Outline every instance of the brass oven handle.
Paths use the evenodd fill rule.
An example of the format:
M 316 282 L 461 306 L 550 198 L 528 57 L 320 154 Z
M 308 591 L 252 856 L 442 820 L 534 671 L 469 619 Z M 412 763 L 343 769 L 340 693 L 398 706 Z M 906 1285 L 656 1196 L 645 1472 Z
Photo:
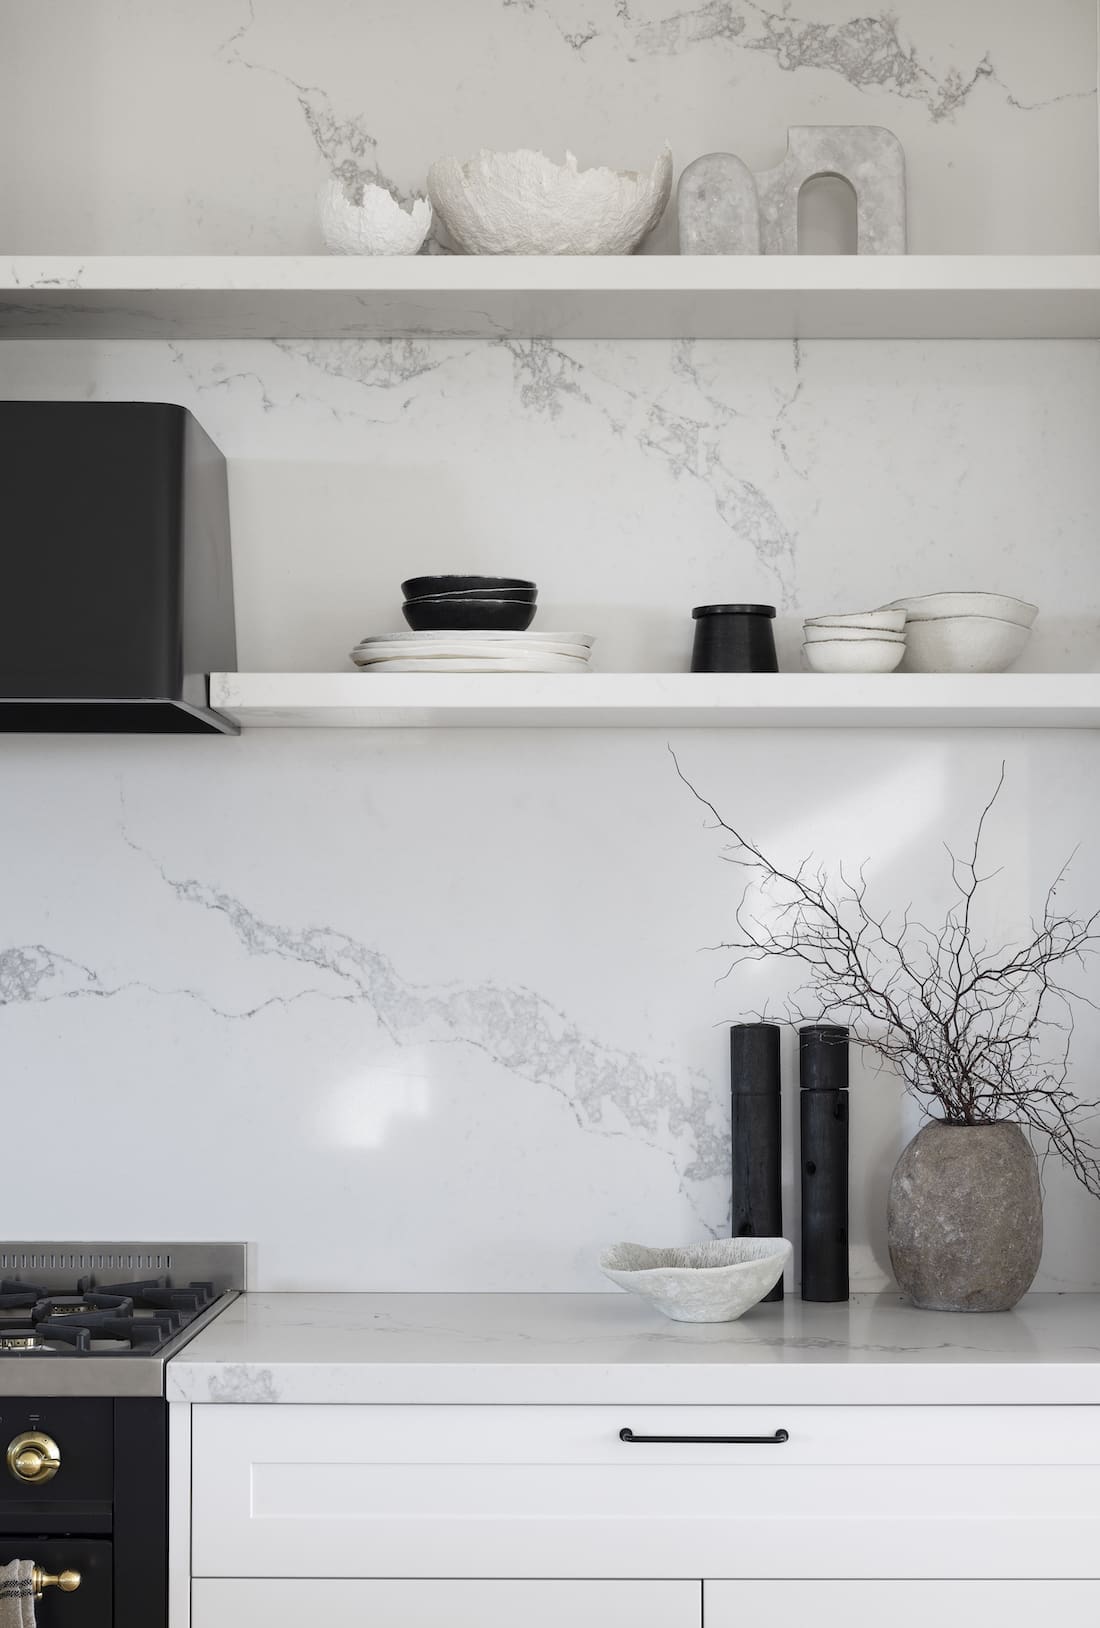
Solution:
M 49 1481 L 55 1476 L 61 1465 L 61 1454 L 57 1443 L 49 1436 L 40 1432 L 27 1432 L 19 1434 L 9 1443 L 6 1454 L 7 1469 L 15 1479 L 32 1484 L 41 1484 Z
M 40 1599 L 45 1589 L 57 1586 L 61 1591 L 70 1593 L 79 1589 L 82 1580 L 80 1572 L 70 1569 L 63 1570 L 58 1574 L 50 1574 L 35 1564 L 32 1573 L 32 1580 L 35 1599 Z

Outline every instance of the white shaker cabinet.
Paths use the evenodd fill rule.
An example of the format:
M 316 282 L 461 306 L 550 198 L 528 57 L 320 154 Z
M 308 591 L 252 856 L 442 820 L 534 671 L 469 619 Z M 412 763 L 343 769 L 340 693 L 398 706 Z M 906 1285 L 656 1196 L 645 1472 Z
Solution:
M 1092 1624 L 1100 1621 L 1100 1581 L 991 1581 L 985 1580 L 919 1581 L 902 1579 L 885 1581 L 708 1581 L 704 1586 L 705 1628 L 745 1628 L 746 1623 L 762 1623 L 771 1628 L 850 1628 L 969 1628 L 995 1624 L 1000 1628 L 1035 1628 L 1036 1623 Z
M 799 1628 L 1031 1628 L 1047 1622 L 1100 1624 L 1100 1296 L 1033 1296 L 1011 1316 L 963 1319 L 915 1312 L 883 1297 L 832 1308 L 789 1303 L 727 1327 L 667 1328 L 624 1296 L 287 1296 L 245 1296 L 169 1364 L 172 1628 L 297 1628 L 312 1621 L 371 1628 Z
M 1100 1573 L 1100 1408 L 820 1407 L 370 1406 L 206 1405 L 194 1410 L 192 1560 L 199 1577 L 690 1579 L 714 1578 L 1085 1577 Z
M 701 1584 L 682 1582 L 531 1580 L 527 1581 L 228 1579 L 195 1581 L 192 1594 L 192 1628 L 240 1628 L 244 1622 L 267 1628 L 300 1628 L 309 1623 L 336 1623 L 368 1628 L 613 1628 L 702 1628 Z

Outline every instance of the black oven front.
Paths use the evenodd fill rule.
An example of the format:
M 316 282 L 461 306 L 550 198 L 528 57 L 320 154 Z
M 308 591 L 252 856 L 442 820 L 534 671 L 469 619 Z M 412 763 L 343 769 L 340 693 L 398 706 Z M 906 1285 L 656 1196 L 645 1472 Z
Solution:
M 165 1403 L 160 1398 L 0 1398 L 0 1565 L 18 1558 L 32 1562 L 40 1592 L 35 1606 L 39 1628 L 167 1628 L 167 1420 Z

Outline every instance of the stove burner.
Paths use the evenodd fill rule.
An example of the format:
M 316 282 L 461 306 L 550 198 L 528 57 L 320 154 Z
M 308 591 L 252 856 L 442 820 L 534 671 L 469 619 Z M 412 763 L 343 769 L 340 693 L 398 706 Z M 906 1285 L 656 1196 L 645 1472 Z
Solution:
M 38 1325 L 7 1325 L 0 1330 L 0 1355 L 33 1352 L 44 1355 L 90 1354 L 90 1336 L 87 1330 L 79 1327 L 51 1324 L 48 1334 Z M 63 1351 L 55 1350 L 55 1341 L 67 1348 Z
M 123 1295 L 101 1292 L 92 1292 L 85 1294 L 72 1296 L 58 1295 L 41 1297 L 34 1305 L 33 1318 L 35 1323 L 60 1317 L 71 1318 L 78 1316 L 90 1318 L 98 1314 L 111 1313 L 128 1316 L 133 1310 L 133 1302 Z
M 87 1273 L 66 1282 L 63 1276 L 55 1275 L 52 1289 L 16 1278 L 0 1278 L 0 1355 L 34 1352 L 50 1356 L 148 1355 L 159 1349 L 220 1296 L 212 1283 L 199 1280 L 177 1285 L 166 1275 L 129 1283 L 99 1283 L 93 1273 Z

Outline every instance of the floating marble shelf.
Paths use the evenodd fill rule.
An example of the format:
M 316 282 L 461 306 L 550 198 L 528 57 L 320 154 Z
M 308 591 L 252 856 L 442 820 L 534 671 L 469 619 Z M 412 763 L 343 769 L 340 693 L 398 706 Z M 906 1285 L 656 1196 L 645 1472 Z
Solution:
M 384 675 L 353 673 L 215 673 L 210 680 L 211 705 L 243 727 L 405 728 L 412 727 L 861 728 L 980 727 L 1100 729 L 1100 674 L 910 675 L 744 675 L 597 673 L 570 675 Z
M 641 257 L 408 257 L 373 259 L 338 256 L 19 257 L 0 262 L 0 338 L 336 338 L 433 336 L 464 338 L 552 337 L 557 338 L 1100 338 L 1100 256 Z

